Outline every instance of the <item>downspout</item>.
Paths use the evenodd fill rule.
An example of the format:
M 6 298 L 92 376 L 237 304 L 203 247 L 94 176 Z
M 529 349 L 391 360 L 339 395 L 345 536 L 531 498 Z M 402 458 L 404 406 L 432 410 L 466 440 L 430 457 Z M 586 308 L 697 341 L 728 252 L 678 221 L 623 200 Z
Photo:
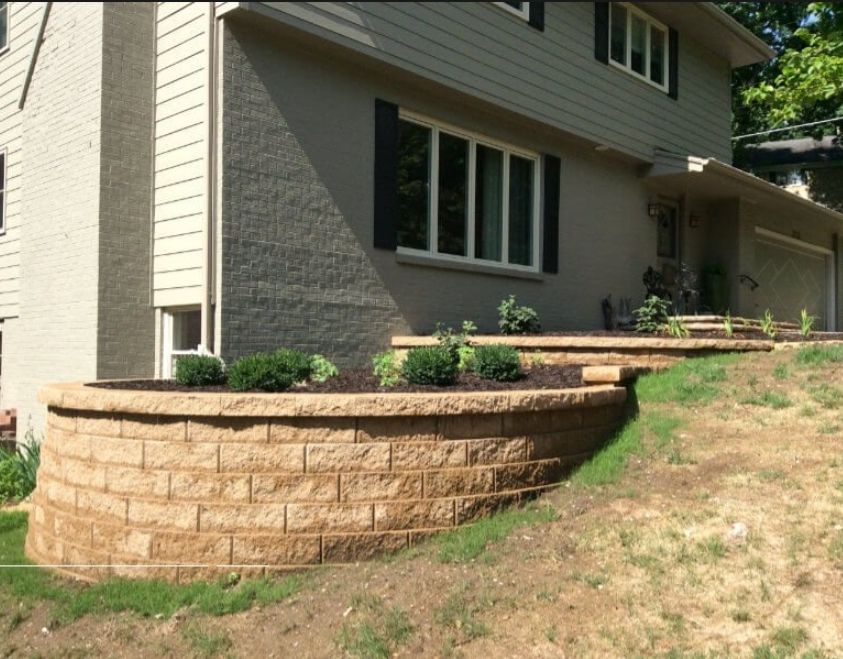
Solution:
M 206 122 L 207 126 L 207 149 L 205 161 L 205 179 L 206 183 L 205 204 L 206 221 L 203 232 L 204 268 L 201 314 L 202 345 L 210 352 L 215 352 L 214 339 L 215 269 L 216 161 L 217 140 L 216 125 L 217 87 L 217 61 L 218 51 L 216 4 L 212 2 L 207 5 L 209 9 L 209 31 L 207 71 L 208 71 L 207 86 L 208 93 Z
M 52 2 L 46 2 L 41 18 L 37 35 L 34 41 L 29 63 L 19 99 L 18 106 L 19 110 L 23 109 L 34 72 L 41 45 L 42 44 L 47 23 L 52 4 Z

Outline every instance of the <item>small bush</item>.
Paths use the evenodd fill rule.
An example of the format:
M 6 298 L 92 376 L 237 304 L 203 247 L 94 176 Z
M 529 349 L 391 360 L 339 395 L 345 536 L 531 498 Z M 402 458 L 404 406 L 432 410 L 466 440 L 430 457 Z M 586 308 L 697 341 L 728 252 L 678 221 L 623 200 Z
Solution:
M 656 333 L 663 330 L 667 321 L 670 305 L 668 301 L 653 295 L 645 299 L 644 305 L 632 312 L 636 319 L 636 332 Z
M 331 378 L 336 377 L 339 373 L 337 367 L 325 357 L 315 353 L 310 359 L 310 380 L 317 382 L 324 382 Z
M 516 298 L 514 295 L 510 295 L 508 299 L 503 300 L 498 307 L 499 315 L 499 326 L 503 334 L 507 335 L 537 333 L 540 332 L 541 328 L 538 315 L 536 311 L 529 307 L 517 305 Z
M 448 351 L 455 360 L 461 361 L 461 352 L 470 347 L 470 336 L 475 333 L 477 329 L 476 325 L 471 321 L 466 320 L 462 322 L 460 330 L 456 331 L 450 327 L 446 327 L 438 323 L 435 331 L 432 336 L 437 339 L 440 347 Z M 459 370 L 466 370 L 462 368 Z
M 470 372 L 474 370 L 475 364 L 475 347 L 468 345 L 464 345 L 459 348 L 457 352 L 458 356 L 458 370 L 461 372 Z
M 775 328 L 775 322 L 771 310 L 768 308 L 760 321 L 761 328 L 762 332 L 772 340 L 776 339 L 777 331 Z
M 805 340 L 810 337 L 815 323 L 817 319 L 815 316 L 808 314 L 807 309 L 803 308 L 800 313 L 800 333 Z
M 729 311 L 728 310 L 723 322 L 724 331 L 727 337 L 731 338 L 734 333 L 734 327 L 733 320 Z
M 22 490 L 20 478 L 20 474 L 15 454 L 5 451 L 0 451 L 0 503 L 12 500 L 20 499 L 24 496 Z
M 667 332 L 671 337 L 680 339 L 687 338 L 690 334 L 680 317 L 676 316 L 672 316 L 668 319 L 667 326 Z
M 372 358 L 373 370 L 374 376 L 378 378 L 380 387 L 393 387 L 401 381 L 402 371 L 396 351 L 387 351 L 377 354 Z
M 225 377 L 222 360 L 212 355 L 185 355 L 178 358 L 176 362 L 175 378 L 178 383 L 184 386 L 195 387 L 219 385 L 225 382 Z
M 434 385 L 445 386 L 454 384 L 458 373 L 458 363 L 448 351 L 440 347 L 420 347 L 412 349 L 408 352 L 402 368 L 403 375 L 410 383 L 420 385 Z
M 518 351 L 513 347 L 505 345 L 486 345 L 475 348 L 475 363 L 474 370 L 481 378 L 505 382 L 519 380 L 523 374 L 521 368 Z
M 286 349 L 280 349 L 272 353 L 259 353 L 241 358 L 232 364 L 228 371 L 228 383 L 230 388 L 235 391 L 242 391 L 259 390 L 269 392 L 278 392 L 288 390 L 294 383 L 304 381 L 310 376 L 311 370 L 310 356 L 298 351 Z

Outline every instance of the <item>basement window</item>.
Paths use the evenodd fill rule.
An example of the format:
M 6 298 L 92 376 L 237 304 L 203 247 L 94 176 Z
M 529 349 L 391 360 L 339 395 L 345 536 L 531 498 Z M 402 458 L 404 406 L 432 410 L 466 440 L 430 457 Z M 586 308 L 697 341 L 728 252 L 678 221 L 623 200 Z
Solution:
M 200 353 L 201 335 L 201 313 L 199 307 L 195 308 L 188 308 L 164 310 L 162 316 L 162 359 L 161 378 L 170 379 L 175 376 L 175 364 L 181 356 Z

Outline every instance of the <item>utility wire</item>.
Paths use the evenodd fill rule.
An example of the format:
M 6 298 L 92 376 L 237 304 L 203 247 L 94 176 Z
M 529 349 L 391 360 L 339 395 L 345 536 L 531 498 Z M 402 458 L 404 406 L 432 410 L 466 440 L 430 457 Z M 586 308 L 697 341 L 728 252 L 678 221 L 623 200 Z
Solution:
M 732 137 L 732 142 L 746 138 L 770 134 L 779 132 L 783 132 L 829 123 L 843 120 L 843 116 L 835 118 L 791 126 L 753 133 Z

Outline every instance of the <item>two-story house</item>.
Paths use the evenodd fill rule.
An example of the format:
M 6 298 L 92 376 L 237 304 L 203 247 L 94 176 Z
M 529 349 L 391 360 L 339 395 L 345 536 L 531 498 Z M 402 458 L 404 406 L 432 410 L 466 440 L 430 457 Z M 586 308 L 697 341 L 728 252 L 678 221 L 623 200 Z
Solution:
M 284 2 L 2 3 L 3 52 L 0 56 L 3 234 L 0 238 L 0 306 L 3 342 L 1 403 L 38 428 L 43 413 L 36 401 L 37 387 L 48 380 L 169 376 L 174 358 L 201 345 L 227 359 L 284 344 L 325 354 L 342 364 L 363 363 L 395 333 L 429 332 L 437 321 L 475 320 L 483 331 L 495 330 L 497 303 L 510 292 L 539 311 L 546 329 L 586 329 L 602 325 L 600 301 L 606 294 L 642 301 L 641 273 L 650 265 L 672 275 L 683 261 L 695 269 L 717 262 L 729 272 L 732 313 L 756 315 L 769 305 L 779 317 L 790 317 L 806 306 L 830 329 L 838 323 L 841 216 L 723 163 L 730 162 L 730 70 L 771 57 L 770 48 L 709 2 L 590 3 L 497 2 L 425 3 L 288 3 Z M 740 285 L 742 274 L 760 284 Z

